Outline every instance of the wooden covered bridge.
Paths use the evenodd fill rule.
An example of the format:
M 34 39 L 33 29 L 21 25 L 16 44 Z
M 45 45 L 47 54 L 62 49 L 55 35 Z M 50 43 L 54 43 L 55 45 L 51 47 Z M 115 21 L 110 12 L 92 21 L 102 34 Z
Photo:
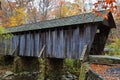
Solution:
M 21 56 L 43 57 L 54 58 L 66 58 L 81 59 L 83 53 L 90 54 L 95 54 L 97 55 L 102 54 L 108 35 L 111 29 L 116 27 L 115 24 L 113 17 L 111 13 L 106 11 L 100 11 L 101 14 L 106 14 L 108 17 L 108 19 L 105 19 L 105 18 L 101 16 L 97 16 L 96 14 L 90 13 L 82 14 L 70 17 L 67 17 L 58 19 L 48 20 L 46 21 L 29 24 L 19 26 L 10 28 L 7 28 L 5 33 L 3 34 L 5 35 L 9 33 L 13 34 L 13 36 L 12 37 L 7 39 L 5 38 L 0 38 L 0 54 L 6 55 Z

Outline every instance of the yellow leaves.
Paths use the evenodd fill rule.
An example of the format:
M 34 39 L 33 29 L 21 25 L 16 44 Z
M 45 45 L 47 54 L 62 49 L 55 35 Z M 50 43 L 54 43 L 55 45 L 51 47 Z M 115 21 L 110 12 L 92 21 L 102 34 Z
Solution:
M 4 33 L 5 32 L 5 28 L 1 26 L 0 27 L 0 34 Z
M 24 16 L 26 16 L 26 13 L 24 8 L 17 8 L 16 10 L 17 14 Z
M 17 26 L 17 21 L 15 17 L 12 16 L 9 18 L 10 22 L 10 26 Z
M 63 4 L 62 7 L 54 11 L 56 17 L 65 17 L 75 15 L 80 14 L 80 10 L 78 5 L 74 3 L 67 2 Z
M 25 20 L 26 15 L 27 17 L 27 13 L 26 13 L 24 8 L 17 8 L 15 11 L 17 12 L 12 16 L 9 17 L 10 22 L 10 26 L 16 26 L 21 25 L 26 23 Z

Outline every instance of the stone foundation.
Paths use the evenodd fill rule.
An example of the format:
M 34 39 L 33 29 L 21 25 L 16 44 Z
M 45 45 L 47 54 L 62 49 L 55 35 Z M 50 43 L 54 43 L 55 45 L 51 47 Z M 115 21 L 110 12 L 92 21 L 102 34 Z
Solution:
M 63 59 L 49 58 L 47 60 L 46 58 L 46 62 L 45 60 L 46 64 L 45 71 L 46 69 L 45 73 L 46 71 L 45 77 L 46 79 L 55 80 L 61 80 L 63 73 L 64 75 L 63 66 L 63 62 L 64 60 Z

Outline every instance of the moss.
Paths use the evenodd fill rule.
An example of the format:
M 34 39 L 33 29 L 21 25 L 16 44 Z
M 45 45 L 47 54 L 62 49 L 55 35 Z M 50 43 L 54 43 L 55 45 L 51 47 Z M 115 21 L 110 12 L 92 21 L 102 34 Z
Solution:
M 65 59 L 65 63 L 64 64 L 66 69 L 66 73 L 67 71 L 77 76 L 79 76 L 80 72 L 79 71 L 81 65 L 81 61 L 79 60 L 69 59 Z
M 79 80 L 85 80 L 86 76 L 87 69 L 86 64 L 87 63 L 83 63 L 81 64 L 80 73 Z
M 38 80 L 45 80 L 45 59 L 41 58 L 39 58 L 39 64 L 40 62 L 39 67 L 40 71 L 39 69 L 40 73 L 38 77 Z

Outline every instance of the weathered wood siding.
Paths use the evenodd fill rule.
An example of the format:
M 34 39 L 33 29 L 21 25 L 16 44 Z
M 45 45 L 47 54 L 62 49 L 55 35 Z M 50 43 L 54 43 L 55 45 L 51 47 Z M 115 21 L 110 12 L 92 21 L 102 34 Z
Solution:
M 2 45 L 0 45 L 1 48 L 0 53 L 2 54 L 9 55 L 26 56 L 34 56 L 38 57 L 40 53 L 40 52 L 44 45 L 45 45 L 44 53 L 42 55 L 43 57 L 60 58 L 70 58 L 79 59 L 81 56 L 81 54 L 85 45 L 89 45 L 88 46 L 87 50 L 89 51 L 91 47 L 95 35 L 97 30 L 97 26 L 94 24 L 85 24 L 83 25 L 77 25 L 66 27 L 55 28 L 39 30 L 35 31 L 31 31 L 18 33 L 13 33 L 14 35 L 13 37 L 8 40 L 9 39 L 1 39 Z

